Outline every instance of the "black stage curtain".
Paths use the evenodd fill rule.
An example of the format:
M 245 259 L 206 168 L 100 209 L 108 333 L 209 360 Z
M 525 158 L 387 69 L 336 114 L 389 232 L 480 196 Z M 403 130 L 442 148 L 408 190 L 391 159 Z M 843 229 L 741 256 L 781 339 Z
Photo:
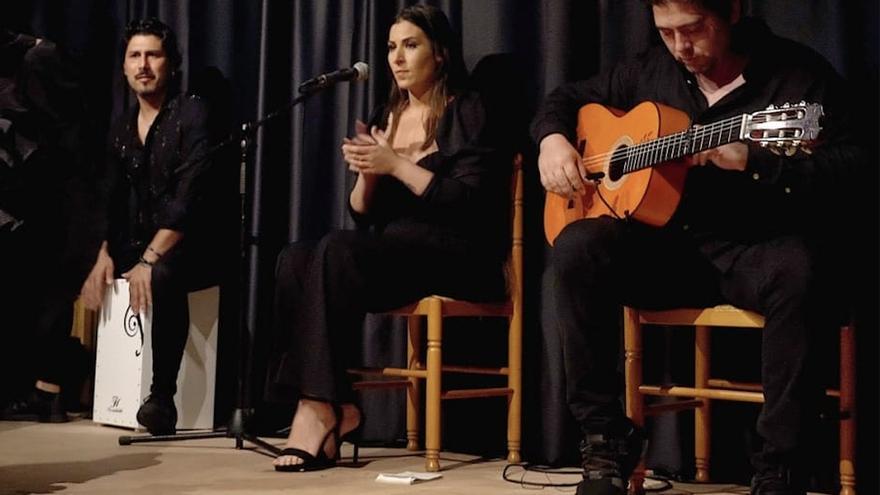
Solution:
M 252 295 L 256 356 L 253 375 L 254 390 L 259 390 L 271 319 L 272 275 L 276 253 L 287 241 L 318 238 L 330 229 L 352 226 L 346 211 L 347 194 L 353 179 L 340 158 L 339 143 L 351 131 L 355 118 L 365 119 L 373 106 L 385 98 L 389 78 L 384 47 L 390 21 L 401 6 L 415 2 L 399 0 L 127 0 L 35 0 L 26 5 L 25 23 L 36 34 L 53 39 L 79 60 L 99 132 L 131 102 L 121 75 L 121 31 L 128 20 L 154 14 L 177 30 L 183 54 L 184 88 L 214 95 L 215 105 L 227 105 L 229 125 L 261 118 L 290 102 L 300 81 L 364 60 L 372 70 L 367 83 L 337 85 L 260 129 L 246 178 L 250 193 L 244 203 L 254 206 L 254 263 Z M 505 53 L 515 62 L 520 93 L 509 105 L 530 113 L 542 96 L 563 82 L 589 76 L 656 41 L 648 10 L 637 0 L 445 0 L 426 2 L 441 6 L 462 34 L 466 61 L 471 69 L 487 54 Z M 533 148 L 527 158 L 526 319 L 523 457 L 529 461 L 563 464 L 575 460 L 575 430 L 570 423 L 562 395 L 561 350 L 542 287 L 550 283 L 544 273 L 545 246 L 541 226 L 541 194 Z M 829 59 L 861 96 L 868 136 L 876 143 L 878 104 L 878 7 L 875 1 L 779 0 L 772 2 L 751 1 L 747 11 L 766 20 L 774 31 L 810 45 Z M 854 294 L 859 332 L 860 489 L 871 492 L 872 461 L 877 455 L 877 231 L 877 178 L 872 171 L 859 191 L 858 225 L 842 243 L 850 245 L 860 268 L 851 279 L 868 290 Z M 366 361 L 403 360 L 403 327 L 372 321 L 366 326 Z M 370 437 L 392 439 L 402 437 L 402 401 L 396 400 L 366 401 Z M 689 449 L 675 432 L 653 449 L 657 464 L 687 471 Z M 447 436 L 467 422 L 471 433 L 485 430 L 485 424 L 464 414 L 461 420 L 447 419 Z M 496 441 L 480 440 L 475 448 L 502 452 L 503 426 Z M 676 420 L 664 420 L 665 428 L 687 432 Z M 229 92 L 219 91 L 216 81 L 221 74 Z M 254 405 L 262 405 L 257 394 L 251 394 Z M 456 445 L 456 438 L 447 438 L 447 445 Z

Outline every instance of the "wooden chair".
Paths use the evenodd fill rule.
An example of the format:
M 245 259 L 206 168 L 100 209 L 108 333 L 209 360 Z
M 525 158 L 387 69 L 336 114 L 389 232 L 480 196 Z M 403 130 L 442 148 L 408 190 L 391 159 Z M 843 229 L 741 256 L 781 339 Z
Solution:
M 506 265 L 509 300 L 496 303 L 477 303 L 433 295 L 384 314 L 408 316 L 408 366 L 404 368 L 357 369 L 348 371 L 354 374 L 396 376 L 397 380 L 360 381 L 355 384 L 356 389 L 370 388 L 407 387 L 407 449 L 418 450 L 419 422 L 420 380 L 425 380 L 425 429 L 426 471 L 440 471 L 439 454 L 441 446 L 441 399 L 463 399 L 502 396 L 507 397 L 507 419 L 508 463 L 520 462 L 521 421 L 522 315 L 522 234 L 523 230 L 522 207 L 523 200 L 522 155 L 516 155 L 512 177 L 512 239 L 511 252 Z M 505 317 L 509 319 L 508 342 L 508 361 L 506 367 L 491 368 L 447 365 L 443 363 L 442 352 L 443 318 L 460 316 L 483 317 Z M 507 376 L 507 387 L 442 390 L 442 373 L 447 373 Z M 420 360 L 422 317 L 427 317 L 427 341 L 426 364 Z
M 760 384 L 739 383 L 710 377 L 710 327 L 733 327 L 757 329 L 763 328 L 764 318 L 758 314 L 727 305 L 701 309 L 679 309 L 663 311 L 645 311 L 632 308 L 624 308 L 625 371 L 627 416 L 642 426 L 646 415 L 689 409 L 695 409 L 695 459 L 697 481 L 708 481 L 709 474 L 711 434 L 710 425 L 711 402 L 717 400 L 762 403 L 764 399 Z M 695 326 L 695 382 L 694 387 L 645 385 L 642 381 L 642 328 L 644 324 L 657 325 Z M 853 328 L 848 325 L 840 329 L 840 389 L 825 392 L 839 399 L 840 425 L 839 465 L 841 486 L 840 495 L 855 495 L 855 345 Z M 677 402 L 645 406 L 644 395 L 679 397 L 686 398 Z M 644 464 L 636 469 L 631 480 L 631 491 L 640 492 L 644 478 Z
M 91 352 L 94 352 L 96 345 L 96 340 L 98 317 L 97 312 L 86 309 L 81 300 L 77 299 L 74 304 L 74 314 L 71 332 L 71 336 L 78 338 L 86 349 Z

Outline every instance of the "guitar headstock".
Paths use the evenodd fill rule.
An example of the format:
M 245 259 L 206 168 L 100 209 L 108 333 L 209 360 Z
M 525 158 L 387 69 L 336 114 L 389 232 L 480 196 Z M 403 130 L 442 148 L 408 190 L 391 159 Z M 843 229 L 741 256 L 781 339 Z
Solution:
M 822 105 L 814 103 L 801 102 L 796 104 L 786 103 L 780 106 L 769 105 L 765 110 L 758 111 L 747 115 L 742 138 L 760 143 L 761 147 L 766 147 L 777 154 L 784 154 L 790 156 L 800 149 L 809 153 L 809 146 L 818 136 L 822 128 L 819 123 L 819 119 L 824 115 Z

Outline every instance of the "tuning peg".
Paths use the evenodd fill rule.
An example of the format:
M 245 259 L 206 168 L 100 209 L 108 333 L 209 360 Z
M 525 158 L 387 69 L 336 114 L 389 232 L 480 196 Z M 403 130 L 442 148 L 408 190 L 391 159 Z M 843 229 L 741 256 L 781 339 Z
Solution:
M 772 110 L 776 109 L 776 106 L 772 104 L 771 104 L 765 109 L 768 110 Z
M 784 152 L 786 156 L 792 156 L 797 152 L 797 148 L 793 146 L 788 146 L 784 148 Z
M 807 147 L 801 149 L 805 154 L 810 155 L 811 155 L 813 151 L 811 148 Z
M 782 108 L 787 109 L 791 107 L 791 105 L 787 102 L 782 105 Z

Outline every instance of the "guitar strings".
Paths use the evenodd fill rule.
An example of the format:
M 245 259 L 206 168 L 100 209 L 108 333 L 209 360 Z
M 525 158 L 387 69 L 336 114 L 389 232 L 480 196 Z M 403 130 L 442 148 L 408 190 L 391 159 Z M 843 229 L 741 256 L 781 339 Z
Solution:
M 702 138 L 700 131 L 705 130 L 702 134 L 709 133 L 710 145 L 711 143 L 712 134 L 720 128 L 719 137 L 724 130 L 730 131 L 735 128 L 739 127 L 741 122 L 741 117 L 735 117 L 711 125 L 699 127 L 692 127 L 687 130 L 644 143 L 631 147 L 638 151 L 642 148 L 650 148 L 652 145 L 656 147 L 658 143 L 669 141 L 679 140 L 679 144 L 685 141 L 690 141 L 688 137 L 693 133 L 694 142 L 699 135 L 702 143 Z M 616 219 L 622 220 L 623 218 L 606 199 L 602 193 L 601 183 L 601 179 L 594 179 L 595 190 L 600 200 Z M 604 155 L 609 155 L 609 153 L 604 153 L 592 157 L 594 163 L 596 162 L 595 158 Z M 626 151 L 621 152 L 616 150 L 610 155 L 625 154 Z M 588 160 L 582 160 L 586 164 Z M 625 213 L 624 216 L 630 216 Z M 624 173 L 630 172 L 625 170 Z
M 679 140 L 678 144 L 690 140 L 703 139 L 706 134 L 720 134 L 725 131 L 729 131 L 738 127 L 741 121 L 741 117 L 736 117 L 710 125 L 697 127 L 692 127 L 687 130 L 654 139 L 648 142 L 640 143 L 630 148 L 640 153 L 650 152 L 655 148 L 666 146 L 672 141 Z M 626 149 L 619 149 L 612 152 L 607 152 L 595 155 L 590 158 L 603 157 L 607 157 L 608 155 L 623 154 L 627 153 Z M 687 139 L 692 135 L 693 139 Z
M 717 136 L 717 145 L 721 144 L 723 134 L 727 132 L 728 143 L 732 140 L 733 131 L 737 130 L 737 138 L 741 127 L 741 117 L 734 117 L 723 121 L 705 126 L 693 127 L 689 130 L 637 145 L 632 155 L 636 160 L 629 160 L 624 167 L 624 173 L 645 168 L 655 163 L 661 162 L 689 154 L 694 153 L 694 149 L 703 150 L 713 146 L 712 142 Z M 667 150 L 678 148 L 678 155 L 665 156 Z M 686 143 L 692 142 L 696 143 L 698 139 L 700 144 L 691 148 L 682 147 Z M 709 146 L 703 147 L 705 139 L 708 139 Z
M 605 152 L 583 159 L 582 162 L 586 167 L 602 162 L 611 155 L 611 161 L 626 155 L 630 155 L 639 158 L 652 158 L 650 162 L 642 164 L 638 162 L 636 170 L 647 167 L 654 163 L 671 159 L 673 157 L 665 157 L 657 161 L 653 160 L 655 152 L 664 148 L 668 149 L 670 144 L 680 146 L 687 142 L 700 140 L 700 146 L 696 147 L 701 151 L 713 147 L 711 143 L 714 136 L 719 138 L 718 145 L 720 145 L 720 137 L 726 131 L 730 140 L 733 130 L 741 131 L 743 115 L 739 115 L 715 123 L 702 126 L 692 126 L 685 130 L 680 132 L 656 138 L 650 141 L 637 144 L 629 148 L 619 148 L 611 152 Z M 708 134 L 709 146 L 704 147 L 703 142 Z M 693 149 L 683 148 L 688 151 L 679 155 L 680 156 L 694 152 Z
M 736 117 L 707 126 L 696 127 L 692 127 L 687 130 L 654 139 L 645 143 L 640 143 L 629 148 L 619 148 L 611 152 L 606 152 L 593 155 L 583 160 L 584 164 L 586 165 L 604 161 L 607 157 L 611 156 L 611 160 L 616 159 L 628 154 L 633 155 L 646 155 L 654 151 L 658 148 L 667 146 L 677 140 L 676 144 L 680 144 L 690 141 L 703 140 L 706 134 L 713 134 L 718 133 L 719 137 L 725 130 L 729 131 L 738 127 L 742 117 Z M 710 141 L 713 136 L 709 136 Z
M 710 143 L 716 133 L 719 138 L 725 132 L 729 133 L 741 126 L 742 116 L 737 116 L 705 126 L 693 126 L 686 130 L 658 138 L 626 148 L 618 148 L 610 152 L 599 153 L 583 159 L 582 163 L 589 172 L 592 165 L 603 165 L 609 158 L 613 161 L 627 156 L 639 158 L 651 157 L 659 150 L 672 146 L 679 146 L 700 139 L 701 146 L 707 135 Z M 639 164 L 639 169 L 646 167 Z M 634 170 L 624 170 L 629 172 Z

